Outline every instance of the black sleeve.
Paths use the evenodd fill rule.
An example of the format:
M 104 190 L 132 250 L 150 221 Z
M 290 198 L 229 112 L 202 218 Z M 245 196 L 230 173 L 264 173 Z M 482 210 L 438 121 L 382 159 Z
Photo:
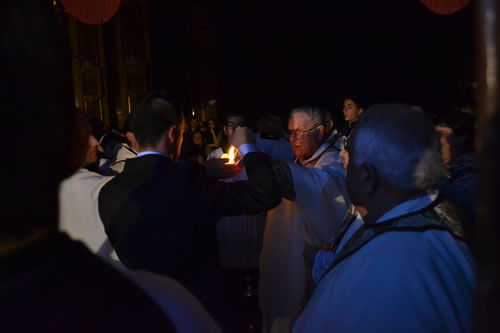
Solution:
M 247 181 L 224 182 L 213 180 L 207 177 L 203 167 L 201 165 L 191 169 L 189 178 L 194 208 L 202 220 L 215 222 L 223 216 L 246 215 L 261 213 L 276 207 L 281 202 L 281 192 L 280 187 L 272 168 L 271 158 L 263 153 L 252 152 L 245 155 L 244 160 L 246 170 L 248 177 Z
M 272 164 L 273 170 L 279 185 L 282 197 L 289 200 L 294 200 L 296 195 L 294 185 L 293 179 L 290 168 L 287 162 L 279 159 L 273 158 L 271 162 Z

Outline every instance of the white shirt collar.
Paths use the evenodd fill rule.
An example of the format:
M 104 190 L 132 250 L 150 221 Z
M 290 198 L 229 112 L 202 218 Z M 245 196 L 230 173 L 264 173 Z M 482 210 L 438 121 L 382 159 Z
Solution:
M 326 141 L 328 141 L 332 140 L 337 133 L 338 133 L 337 129 L 334 129 L 330 135 L 327 139 Z
M 153 151 L 143 151 L 139 153 L 138 152 L 137 157 L 139 157 L 147 155 L 161 155 L 167 157 L 168 157 L 167 155 L 159 152 Z
M 329 148 L 331 144 L 332 143 L 327 140 L 325 140 L 316 150 L 313 154 L 312 156 L 305 160 L 301 161 L 300 160 L 297 156 L 296 161 L 297 162 L 298 162 L 302 165 L 304 165 L 316 159 L 320 155 L 328 148 Z

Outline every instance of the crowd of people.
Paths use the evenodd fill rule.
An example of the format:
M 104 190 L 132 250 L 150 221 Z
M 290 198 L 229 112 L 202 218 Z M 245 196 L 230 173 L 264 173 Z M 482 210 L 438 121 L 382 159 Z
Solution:
M 160 92 L 150 91 L 135 105 L 123 131 L 112 130 L 97 134 L 84 110 L 74 109 L 69 86 L 71 71 L 60 70 L 65 62 L 56 25 L 43 15 L 43 6 L 27 7 L 28 0 L 9 1 L 6 29 L 17 33 L 4 41 L 11 84 L 6 87 L 8 105 L 26 125 L 24 133 L 7 132 L 14 140 L 9 147 L 8 211 L 0 227 L 0 317 L 6 330 L 68 331 L 263 332 L 471 332 L 475 289 L 475 263 L 470 241 L 474 223 L 476 175 L 474 115 L 454 108 L 435 118 L 409 104 L 364 104 L 358 95 L 346 96 L 341 107 L 330 110 L 314 106 L 298 106 L 290 110 L 287 122 L 272 114 L 253 124 L 234 110 L 226 113 L 219 131 L 217 118 L 207 120 L 206 126 L 193 116 L 188 122 L 180 107 Z M 248 324 L 245 311 L 253 311 L 238 294 L 243 281 L 252 282 L 247 291 L 251 295 L 255 287 L 262 320 Z M 345 127 L 335 123 L 335 113 L 343 113 Z M 225 157 L 236 147 L 234 162 Z M 52 52 L 32 53 L 37 46 Z M 41 30 L 37 22 L 47 19 Z M 43 138 L 44 146 L 33 144 Z M 49 77 L 50 84 L 38 85 Z

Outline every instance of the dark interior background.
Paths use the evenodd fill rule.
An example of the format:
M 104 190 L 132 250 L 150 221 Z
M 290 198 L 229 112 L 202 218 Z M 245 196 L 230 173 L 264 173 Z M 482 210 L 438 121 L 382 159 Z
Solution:
M 231 3 L 217 4 L 202 1 L 177 3 L 158 0 L 149 0 L 153 77 L 153 88 L 164 88 L 187 104 L 197 103 L 191 88 L 197 84 L 186 72 L 197 57 L 214 73 L 208 86 L 213 87 L 223 112 L 237 110 L 253 116 L 270 112 L 286 115 L 293 106 L 312 104 L 328 107 L 340 117 L 343 96 L 353 93 L 362 95 L 368 104 L 382 102 L 405 102 L 420 105 L 436 113 L 448 106 L 472 106 L 474 102 L 474 38 L 473 9 L 472 4 L 452 15 L 444 16 L 433 13 L 417 0 L 337 1 L 319 4 L 284 4 L 280 5 Z M 201 55 L 192 48 L 194 32 L 200 24 L 204 26 L 199 31 L 210 31 L 212 37 L 208 51 Z

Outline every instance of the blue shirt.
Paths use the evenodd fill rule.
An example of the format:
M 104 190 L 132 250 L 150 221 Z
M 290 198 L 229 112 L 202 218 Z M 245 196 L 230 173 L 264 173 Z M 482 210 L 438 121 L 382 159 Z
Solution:
M 382 234 L 371 240 L 356 252 L 339 263 L 321 279 L 314 293 L 293 328 L 293 332 L 327 332 L 331 331 L 346 332 L 468 332 L 472 330 L 472 318 L 474 287 L 474 260 L 468 247 L 462 242 L 454 238 L 447 231 L 430 230 L 423 232 L 390 232 Z M 424 208 L 433 200 L 434 195 L 423 195 L 398 205 L 381 217 L 377 223 Z M 350 226 L 357 230 L 361 225 Z
M 316 255 L 312 273 L 313 279 L 317 285 L 320 280 L 333 262 L 344 246 L 354 234 L 364 223 L 358 214 L 356 218 L 347 230 L 338 247 L 333 251 L 320 250 Z M 376 223 L 384 222 L 384 221 L 418 211 L 430 205 L 437 197 L 437 192 L 429 194 L 423 194 L 402 203 L 396 206 L 387 212 L 376 221 Z

